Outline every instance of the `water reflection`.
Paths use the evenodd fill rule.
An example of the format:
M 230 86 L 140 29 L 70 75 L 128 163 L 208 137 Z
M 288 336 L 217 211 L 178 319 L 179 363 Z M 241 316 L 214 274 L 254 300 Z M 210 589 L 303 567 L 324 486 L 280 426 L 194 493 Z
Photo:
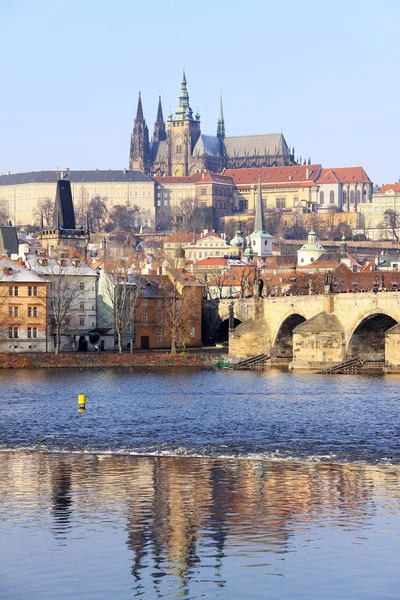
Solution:
M 400 469 L 394 465 L 385 467 L 331 464 L 273 462 L 192 458 L 178 458 L 0 453 L 0 492 L 2 499 L 0 517 L 37 529 L 48 527 L 59 544 L 67 543 L 72 531 L 89 525 L 103 528 L 114 527 L 120 518 L 125 523 L 127 547 L 131 555 L 131 572 L 136 593 L 143 593 L 144 578 L 150 580 L 157 596 L 162 598 L 163 578 L 173 582 L 176 595 L 188 595 L 191 583 L 200 579 L 203 567 L 211 568 L 213 586 L 222 587 L 226 584 L 223 574 L 224 561 L 234 556 L 241 557 L 242 562 L 257 563 L 259 553 L 274 555 L 282 555 L 295 551 L 297 538 L 316 527 L 367 533 L 371 527 L 377 512 L 377 503 L 384 503 L 385 510 L 393 514 L 399 510 L 398 496 Z

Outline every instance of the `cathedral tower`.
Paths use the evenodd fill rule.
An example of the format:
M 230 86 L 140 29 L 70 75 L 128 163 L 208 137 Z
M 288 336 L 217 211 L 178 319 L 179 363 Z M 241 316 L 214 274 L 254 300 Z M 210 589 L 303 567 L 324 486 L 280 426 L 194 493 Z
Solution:
M 184 70 L 181 85 L 181 91 L 179 97 L 179 104 L 174 117 L 171 113 L 168 119 L 167 147 L 168 149 L 168 174 L 172 176 L 186 176 L 190 174 L 190 159 L 192 155 L 193 149 L 200 135 L 200 115 L 198 114 L 194 117 L 189 102 L 189 95 L 187 91 L 187 83 Z
M 154 127 L 153 136 L 153 142 L 165 141 L 167 137 L 165 123 L 163 117 L 162 107 L 161 100 L 161 96 L 159 96 L 158 108 L 157 112 L 157 116 Z
M 150 153 L 148 129 L 144 118 L 140 91 L 139 94 L 137 112 L 134 122 L 133 132 L 131 136 L 129 167 L 132 170 L 141 170 L 147 172 L 149 169 Z
M 223 112 L 222 94 L 220 97 L 220 106 L 218 122 L 217 129 L 217 136 L 220 140 L 220 141 L 222 145 L 225 137 L 225 128 Z

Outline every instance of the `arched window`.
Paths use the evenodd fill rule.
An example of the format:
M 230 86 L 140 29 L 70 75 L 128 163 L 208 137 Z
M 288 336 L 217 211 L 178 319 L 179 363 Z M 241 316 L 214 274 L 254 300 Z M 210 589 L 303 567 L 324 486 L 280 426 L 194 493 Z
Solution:
M 320 205 L 323 205 L 324 203 L 324 192 L 322 191 L 320 191 Z
M 361 191 L 359 190 L 357 190 L 357 204 L 358 206 L 361 202 Z
M 331 190 L 330 193 L 330 204 L 334 204 L 335 200 L 335 195 L 333 190 Z
M 350 192 L 350 204 L 354 204 L 355 198 L 355 193 L 353 189 Z
M 367 202 L 367 192 L 365 188 L 363 191 L 363 195 L 362 202 L 365 203 Z
M 343 205 L 346 205 L 347 203 L 347 191 L 345 190 L 343 190 Z

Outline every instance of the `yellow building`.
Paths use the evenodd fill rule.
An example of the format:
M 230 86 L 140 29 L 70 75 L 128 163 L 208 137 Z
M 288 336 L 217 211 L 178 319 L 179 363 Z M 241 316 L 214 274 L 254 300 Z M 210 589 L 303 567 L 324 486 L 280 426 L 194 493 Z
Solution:
M 141 171 L 115 170 L 71 171 L 67 169 L 62 172 L 48 171 L 0 175 L 0 200 L 8 202 L 10 220 L 16 225 L 40 225 L 40 218 L 38 212 L 38 205 L 41 200 L 47 199 L 54 200 L 56 193 L 56 184 L 60 178 L 65 177 L 70 181 L 75 209 L 78 213 L 78 208 L 87 204 L 96 196 L 103 198 L 109 211 L 115 205 L 124 205 L 128 203 L 138 206 L 143 225 L 155 226 L 155 182 Z
M 372 196 L 372 202 L 367 204 L 358 204 L 358 210 L 364 217 L 365 227 L 368 229 L 383 226 L 385 218 L 384 211 L 391 210 L 397 213 L 400 211 L 400 184 L 386 184 L 375 193 Z
M 249 210 L 255 210 L 255 205 L 259 180 L 260 180 L 264 209 L 297 209 L 303 212 L 311 212 L 315 210 L 318 203 L 318 186 L 316 182 L 321 171 L 321 165 L 312 165 L 304 166 L 298 165 L 294 166 L 271 167 L 267 168 L 237 169 L 225 170 L 223 175 L 231 177 L 236 187 L 234 198 L 234 209 L 238 212 L 243 212 Z

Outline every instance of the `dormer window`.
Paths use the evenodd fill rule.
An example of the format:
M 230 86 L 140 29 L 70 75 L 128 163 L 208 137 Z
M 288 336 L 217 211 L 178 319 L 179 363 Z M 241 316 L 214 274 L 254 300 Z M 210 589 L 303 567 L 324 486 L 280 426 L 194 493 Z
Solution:
M 67 260 L 64 258 L 63 257 L 60 261 L 60 265 L 62 266 L 66 266 L 67 264 Z

